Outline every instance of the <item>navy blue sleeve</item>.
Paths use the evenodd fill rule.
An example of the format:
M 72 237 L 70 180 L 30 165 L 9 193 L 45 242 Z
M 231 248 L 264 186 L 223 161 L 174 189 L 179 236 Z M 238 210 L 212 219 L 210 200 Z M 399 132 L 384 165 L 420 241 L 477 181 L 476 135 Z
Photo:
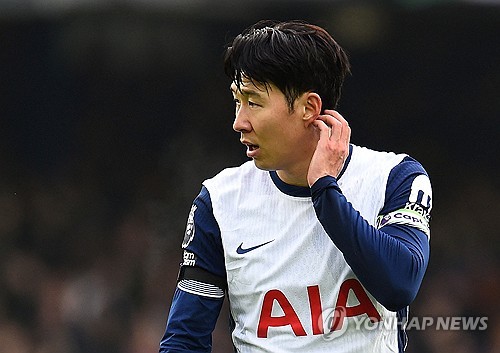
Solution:
M 226 276 L 222 241 L 218 224 L 213 214 L 212 206 L 209 191 L 203 186 L 199 194 L 195 199 L 191 208 L 186 227 L 186 231 L 182 245 L 184 252 L 183 256 L 184 260 L 182 266 L 192 266 L 201 268 L 215 275 L 222 277 Z
M 222 306 L 223 300 L 209 298 L 185 292 L 176 288 L 173 299 L 167 323 L 167 327 L 164 335 L 160 343 L 160 353 L 170 353 L 211 352 L 212 344 L 212 339 L 211 335 L 215 327 L 217 319 Z
M 210 197 L 207 188 L 203 187 L 201 191 L 194 201 L 189 215 L 182 247 L 184 250 L 178 284 L 174 294 L 167 322 L 165 333 L 160 343 L 159 353 L 210 352 L 212 345 L 212 333 L 214 329 L 224 300 L 225 266 L 219 227 L 213 215 Z
M 335 244 L 342 252 L 346 260 L 367 290 L 385 307 L 392 311 L 398 311 L 409 305 L 415 297 L 420 287 L 429 259 L 429 248 L 428 235 L 421 229 L 413 224 L 411 220 L 403 222 L 397 222 L 389 221 L 379 229 L 369 224 L 347 200 L 343 194 L 334 177 L 326 176 L 317 181 L 311 188 L 312 198 L 317 216 L 327 233 Z M 391 182 L 398 185 L 388 187 L 386 197 L 387 211 L 393 211 L 399 208 L 409 207 L 415 203 L 407 201 L 413 198 L 422 198 L 422 193 L 413 195 L 411 190 L 412 180 L 416 180 L 415 176 L 409 176 L 405 168 L 397 168 L 395 173 L 390 176 Z M 408 176 L 396 182 L 399 177 L 395 174 Z M 407 195 L 398 199 L 396 195 Z M 419 220 L 423 217 L 413 217 Z
M 380 213 L 385 214 L 408 205 L 406 204 L 411 203 L 413 208 L 428 220 L 430 216 L 429 214 L 432 207 L 431 192 L 430 182 L 426 172 L 422 165 L 412 158 L 408 156 L 392 170 L 388 177 L 386 193 L 386 198 L 384 206 Z M 423 184 L 430 183 L 427 185 L 412 185 L 421 178 Z

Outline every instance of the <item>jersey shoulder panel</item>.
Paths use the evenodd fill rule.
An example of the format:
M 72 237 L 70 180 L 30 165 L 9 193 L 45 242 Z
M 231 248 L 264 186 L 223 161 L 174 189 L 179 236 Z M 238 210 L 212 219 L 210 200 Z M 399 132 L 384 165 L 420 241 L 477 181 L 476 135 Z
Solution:
M 203 184 L 208 190 L 210 194 L 212 202 L 214 216 L 222 230 L 227 230 L 240 227 L 239 220 L 243 215 L 245 207 L 249 206 L 249 203 L 257 204 L 268 196 L 271 191 L 276 189 L 268 172 L 259 169 L 255 166 L 253 161 L 249 161 L 238 167 L 230 168 L 224 170 L 212 178 L 204 181 Z
M 234 192 L 243 184 L 248 184 L 246 185 L 254 184 L 259 181 L 254 181 L 260 174 L 263 178 L 268 173 L 259 169 L 254 166 L 253 161 L 249 161 L 237 167 L 226 168 L 213 177 L 204 181 L 203 184 L 209 191 L 213 202 L 216 199 L 218 194 Z
M 353 206 L 370 224 L 374 225 L 378 214 L 384 205 L 387 181 L 391 170 L 404 159 L 406 155 L 389 152 L 383 152 L 377 151 L 364 147 L 353 145 L 353 148 L 350 161 L 342 177 L 338 179 L 338 185 L 347 199 Z
M 411 157 L 407 156 L 403 161 L 393 168 L 388 179 L 386 191 L 386 200 L 378 220 L 378 227 L 392 224 L 407 225 L 423 231 L 429 238 L 430 234 L 429 224 L 432 205 L 432 186 L 428 174 L 420 163 Z
M 214 217 L 209 191 L 203 186 L 201 190 L 192 205 L 188 217 L 184 238 L 182 243 L 183 253 L 183 259 L 182 266 L 195 267 L 199 267 L 215 275 L 225 277 L 224 256 L 221 239 L 220 230 Z

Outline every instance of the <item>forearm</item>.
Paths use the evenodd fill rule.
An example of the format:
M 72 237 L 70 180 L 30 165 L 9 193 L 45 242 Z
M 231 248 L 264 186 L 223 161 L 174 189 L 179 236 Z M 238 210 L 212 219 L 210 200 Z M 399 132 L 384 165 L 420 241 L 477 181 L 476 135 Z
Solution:
M 429 248 L 427 238 L 424 233 L 412 228 L 403 226 L 388 226 L 379 230 L 369 224 L 352 206 L 342 194 L 334 177 L 322 177 L 311 188 L 314 206 L 317 216 L 327 233 L 334 243 L 342 252 L 347 262 L 370 293 L 382 304 L 390 310 L 396 311 L 408 305 L 416 296 L 428 263 Z

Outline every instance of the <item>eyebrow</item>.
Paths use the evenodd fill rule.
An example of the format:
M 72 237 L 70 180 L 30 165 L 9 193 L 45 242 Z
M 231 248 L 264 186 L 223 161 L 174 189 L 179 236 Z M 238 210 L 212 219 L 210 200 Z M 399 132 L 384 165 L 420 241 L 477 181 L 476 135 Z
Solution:
M 243 87 L 244 88 L 238 89 L 239 88 L 233 89 L 233 86 L 230 86 L 230 91 L 234 94 L 236 94 L 236 92 L 239 92 L 246 96 L 262 97 L 261 93 L 258 93 L 261 91 L 256 91 L 256 90 Z

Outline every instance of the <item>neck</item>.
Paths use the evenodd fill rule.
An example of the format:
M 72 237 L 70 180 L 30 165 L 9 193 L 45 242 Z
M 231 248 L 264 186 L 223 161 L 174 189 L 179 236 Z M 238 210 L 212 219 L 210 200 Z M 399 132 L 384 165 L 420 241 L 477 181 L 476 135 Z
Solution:
M 309 187 L 307 177 L 309 166 L 316 149 L 319 138 L 317 131 L 311 126 L 310 126 L 301 146 L 297 152 L 297 155 L 302 157 L 298 159 L 293 163 L 288 165 L 285 169 L 276 170 L 278 177 L 287 184 L 296 186 Z
M 275 171 L 280 179 L 287 184 L 297 186 L 308 187 L 307 176 L 311 159 L 314 152 L 314 150 L 306 154 L 310 155 L 310 157 L 306 158 L 299 162 L 292 166 L 294 167 L 277 170 Z
M 307 179 L 307 173 L 296 174 L 283 170 L 277 170 L 276 172 L 278 176 L 281 180 L 287 184 L 297 186 L 301 186 L 306 187 L 308 186 Z

